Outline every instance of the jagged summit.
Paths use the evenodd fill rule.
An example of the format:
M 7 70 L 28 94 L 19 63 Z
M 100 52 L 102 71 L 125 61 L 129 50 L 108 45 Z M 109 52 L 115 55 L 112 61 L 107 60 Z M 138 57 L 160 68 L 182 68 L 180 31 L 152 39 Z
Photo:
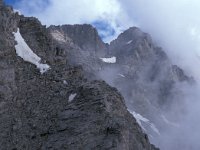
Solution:
M 151 42 L 152 42 L 150 35 L 141 31 L 138 27 L 130 27 L 130 28 L 126 30 L 122 33 L 119 35 L 117 39 L 111 42 L 111 46 L 112 44 L 113 43 L 118 41 L 116 40 L 120 40 L 120 41 L 124 40 L 124 42 L 130 42 L 132 40 L 133 42 L 138 40 L 141 39 L 148 39 L 150 43 Z
M 154 54 L 153 49 L 155 49 L 156 46 L 154 44 L 150 35 L 141 31 L 139 28 L 135 27 L 131 27 L 119 35 L 117 39 L 113 40 L 110 44 L 110 48 L 109 49 L 110 53 L 113 53 L 117 55 L 121 55 L 123 52 L 123 55 L 127 54 L 127 56 L 130 55 L 131 52 L 134 53 L 136 52 L 132 49 L 138 49 L 138 58 L 140 54 L 150 56 L 153 52 Z M 141 57 L 143 57 L 142 55 Z
M 105 48 L 105 44 L 101 41 L 101 39 L 98 34 L 97 30 L 92 26 L 88 24 L 83 24 L 85 25 L 68 25 L 58 26 L 54 28 L 54 26 L 50 26 L 51 31 L 52 30 L 56 28 L 58 29 L 59 27 L 59 31 L 65 33 L 65 35 L 69 37 L 69 38 L 73 40 L 74 44 L 77 44 L 80 48 L 85 49 L 92 49 L 97 51 L 97 50 Z

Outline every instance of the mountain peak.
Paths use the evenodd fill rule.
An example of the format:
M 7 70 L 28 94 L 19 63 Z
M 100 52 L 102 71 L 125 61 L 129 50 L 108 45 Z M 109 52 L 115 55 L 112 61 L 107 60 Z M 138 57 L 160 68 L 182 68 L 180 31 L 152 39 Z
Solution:
M 101 51 L 105 51 L 106 47 L 106 44 L 103 42 L 98 34 L 97 30 L 92 25 L 86 24 L 81 25 L 77 24 L 73 25 L 69 25 L 55 26 L 50 26 L 49 29 L 50 33 L 56 36 L 52 36 L 56 39 L 57 36 L 58 38 L 58 33 L 61 38 L 62 36 L 62 41 L 65 42 L 67 38 L 69 40 L 67 41 L 71 41 L 74 44 L 80 47 L 81 49 L 89 51 L 93 51 L 96 52 L 101 53 Z
M 117 39 L 120 40 L 128 41 L 129 40 L 137 41 L 138 40 L 143 40 L 145 39 L 149 41 L 150 42 L 152 42 L 150 35 L 142 31 L 140 28 L 136 27 L 130 27 L 130 28 L 126 30 L 122 33 L 119 35 Z M 113 43 L 115 41 L 114 39 Z

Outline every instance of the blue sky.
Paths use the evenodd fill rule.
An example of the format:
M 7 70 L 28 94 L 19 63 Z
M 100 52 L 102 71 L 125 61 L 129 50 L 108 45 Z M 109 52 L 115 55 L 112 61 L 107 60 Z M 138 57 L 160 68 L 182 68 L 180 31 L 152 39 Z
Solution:
M 13 4 L 18 0 L 5 0 L 6 4 Z
M 12 5 L 14 7 L 17 2 L 19 3 L 21 0 L 4 0 L 5 3 L 9 5 Z
M 116 32 L 112 26 L 110 26 L 110 24 L 104 20 L 98 20 L 91 23 L 91 24 L 97 28 L 100 36 L 102 36 L 100 37 L 104 39 L 110 36 L 112 36 L 116 34 Z
M 5 3 L 10 5 L 15 6 L 15 4 L 20 3 L 24 0 L 4 0 Z M 41 0 L 47 4 L 49 0 Z M 29 0 L 29 2 L 33 1 L 35 0 Z
M 37 12 L 42 12 L 43 10 L 44 9 L 48 7 L 49 3 L 50 0 L 38 0 L 40 1 L 36 0 L 4 0 L 6 4 L 11 5 L 16 9 L 21 11 L 22 13 L 26 15 Z

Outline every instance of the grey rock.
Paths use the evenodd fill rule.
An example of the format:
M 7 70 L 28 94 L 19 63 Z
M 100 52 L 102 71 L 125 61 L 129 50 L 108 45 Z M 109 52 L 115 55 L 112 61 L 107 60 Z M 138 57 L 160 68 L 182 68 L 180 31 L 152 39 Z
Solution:
M 51 26 L 48 28 L 52 31 L 50 32 L 57 31 L 57 33 L 62 33 L 65 39 L 68 38 L 68 40 L 72 42 L 76 45 L 80 47 L 81 49 L 95 52 L 96 53 L 102 53 L 99 51 L 102 51 L 106 49 L 106 44 L 104 44 L 98 34 L 97 30 L 93 27 L 91 25 L 85 24 L 83 25 L 71 25 L 55 26 Z
M 68 43 L 62 44 L 51 37 L 51 33 L 35 18 L 31 17 L 25 17 L 13 12 L 12 8 L 2 4 L 0 11 L 0 69 L 0 150 L 4 150 L 17 149 L 21 150 L 50 149 L 70 149 L 90 149 L 137 150 L 153 150 L 158 149 L 149 143 L 148 137 L 142 130 L 136 122 L 132 115 L 128 112 L 123 98 L 117 90 L 111 87 L 103 81 L 87 81 L 85 73 L 84 66 L 72 64 L 68 60 L 69 49 L 65 49 Z M 18 57 L 15 51 L 15 42 L 13 32 L 17 31 L 18 27 L 22 36 L 34 53 L 41 57 L 43 63 L 48 63 L 52 68 L 43 74 L 40 73 L 36 66 Z M 77 50 L 84 48 L 90 51 L 97 46 L 97 51 L 101 49 L 101 45 L 104 49 L 105 45 L 97 38 L 95 40 L 92 36 L 97 35 L 96 30 L 87 26 L 80 30 L 78 29 L 74 30 L 78 32 L 85 30 L 93 33 L 85 38 L 91 42 L 81 41 L 84 35 L 80 38 L 71 33 L 71 30 L 68 31 L 71 39 L 75 42 L 71 47 Z M 73 101 L 69 102 L 68 97 L 73 93 L 77 94 Z M 65 80 L 68 84 L 63 84 Z
M 162 112 L 169 110 L 174 103 L 181 104 L 182 98 L 182 92 L 177 88 L 176 84 L 193 84 L 194 80 L 190 77 L 186 75 L 182 69 L 172 63 L 163 49 L 157 46 L 153 41 L 150 35 L 141 31 L 138 27 L 132 27 L 120 34 L 116 40 L 112 41 L 109 45 L 105 44 L 102 49 L 96 49 L 92 44 L 97 43 L 86 36 L 90 35 L 94 39 L 95 35 L 91 26 L 90 27 L 91 29 L 86 32 L 81 33 L 82 29 L 87 25 L 79 25 L 71 26 L 65 25 L 63 26 L 53 26 L 48 29 L 52 36 L 54 41 L 60 43 L 67 53 L 70 64 L 76 65 L 80 65 L 83 67 L 84 73 L 89 80 L 98 79 L 103 79 L 112 86 L 117 88 L 121 93 L 125 99 L 126 104 L 129 110 L 132 110 L 142 115 L 150 120 L 159 128 L 163 128 L 164 124 L 160 124 L 163 120 L 162 116 L 157 114 L 162 114 Z M 99 59 L 103 57 L 107 58 L 115 56 L 117 61 L 113 64 L 104 63 Z M 54 33 L 59 33 L 60 37 L 63 37 L 69 40 L 60 40 L 55 37 Z M 77 37 L 79 34 L 86 39 L 85 44 L 81 43 L 79 38 Z M 150 132 L 153 136 L 155 133 Z

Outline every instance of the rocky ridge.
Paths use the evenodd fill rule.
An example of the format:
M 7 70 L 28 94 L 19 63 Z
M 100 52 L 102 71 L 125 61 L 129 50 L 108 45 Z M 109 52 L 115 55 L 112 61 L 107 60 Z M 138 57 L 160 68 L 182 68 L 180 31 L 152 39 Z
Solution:
M 94 44 L 87 43 L 88 40 L 84 41 L 75 36 L 76 41 L 72 43 L 65 39 L 66 44 L 61 44 L 61 42 L 51 37 L 52 33 L 36 19 L 37 18 L 20 16 L 19 14 L 14 12 L 12 8 L 4 5 L 2 0 L 0 0 L 0 59 L 0 129 L 0 149 L 4 150 L 11 149 L 15 150 L 32 149 L 111 149 L 120 150 L 122 149 L 153 150 L 157 148 L 150 144 L 147 136 L 136 122 L 132 115 L 128 112 L 123 98 L 117 90 L 111 87 L 103 81 L 87 81 L 86 76 L 95 74 L 88 71 L 91 68 L 95 69 L 89 65 L 84 69 L 84 64 L 81 68 L 80 64 L 72 63 L 69 56 L 69 50 L 79 50 L 93 48 L 97 51 L 108 48 L 97 36 Z M 35 65 L 25 61 L 16 54 L 15 46 L 17 43 L 14 38 L 13 32 L 17 32 L 18 28 L 25 41 L 34 53 L 40 57 L 42 62 L 46 63 L 52 68 L 43 74 L 41 74 Z M 71 31 L 77 31 L 70 29 L 65 31 L 70 35 Z M 72 94 L 75 95 L 70 101 L 69 98 Z M 90 30 L 95 34 L 96 30 Z M 96 61 L 100 63 L 98 58 Z

